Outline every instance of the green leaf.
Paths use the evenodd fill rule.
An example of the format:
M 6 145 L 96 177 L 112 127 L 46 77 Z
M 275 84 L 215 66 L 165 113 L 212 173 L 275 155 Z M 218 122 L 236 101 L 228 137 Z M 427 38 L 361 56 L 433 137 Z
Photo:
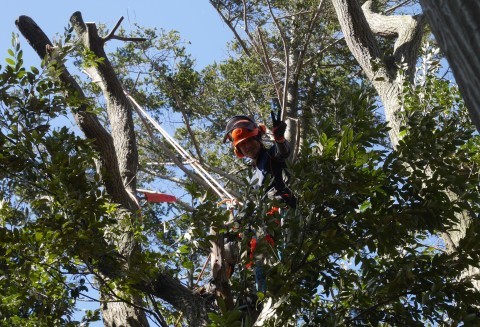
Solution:
M 42 240 L 44 234 L 41 232 L 35 232 L 35 239 L 37 242 L 41 240 Z
M 361 205 L 360 203 L 359 209 L 359 212 L 362 213 L 364 213 L 367 209 L 371 209 L 372 207 L 371 202 L 368 200 L 364 201 Z
M 217 303 L 219 307 L 221 312 L 224 314 L 227 312 L 227 309 L 225 301 L 221 297 L 217 297 Z
M 231 324 L 237 321 L 241 318 L 242 314 L 243 313 L 238 310 L 234 310 L 234 311 L 229 312 L 227 316 L 226 321 L 227 324 Z

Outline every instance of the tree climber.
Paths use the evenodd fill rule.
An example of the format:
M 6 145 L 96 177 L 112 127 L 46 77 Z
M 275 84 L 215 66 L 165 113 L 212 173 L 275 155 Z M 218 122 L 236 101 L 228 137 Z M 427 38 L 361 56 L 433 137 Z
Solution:
M 286 171 L 286 159 L 290 154 L 290 147 L 284 136 L 286 129 L 286 123 L 280 119 L 281 111 L 279 110 L 276 118 L 273 110 L 271 114 L 273 126 L 272 130 L 275 142 L 276 143 L 267 149 L 262 141 L 262 137 L 266 132 L 266 126 L 262 124 L 257 124 L 250 118 L 246 116 L 235 116 L 230 119 L 226 126 L 226 133 L 224 139 L 224 144 L 228 139 L 232 142 L 235 153 L 237 157 L 242 158 L 246 157 L 251 159 L 255 172 L 251 182 L 253 187 L 258 188 L 263 187 L 267 178 L 271 178 L 271 183 L 266 188 L 265 196 L 271 199 L 277 199 L 284 203 L 289 207 L 295 209 L 296 207 L 296 199 L 287 185 L 288 179 L 288 175 Z M 266 259 L 265 255 L 259 251 L 255 251 L 258 246 L 268 244 L 273 247 L 274 243 L 273 238 L 268 232 L 266 235 L 260 235 L 259 231 L 255 231 L 255 234 L 249 242 L 250 259 L 255 262 L 255 276 L 257 291 L 266 293 L 266 278 L 264 270 L 264 266 Z M 268 214 L 272 214 L 280 209 L 274 207 Z M 253 262 L 250 262 L 247 267 L 251 266 Z

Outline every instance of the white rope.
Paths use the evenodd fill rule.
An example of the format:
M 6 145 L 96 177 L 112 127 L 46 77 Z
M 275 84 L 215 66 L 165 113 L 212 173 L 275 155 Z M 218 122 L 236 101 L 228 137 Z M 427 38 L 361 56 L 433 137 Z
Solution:
M 193 168 L 202 178 L 214 191 L 222 199 L 226 198 L 231 201 L 235 201 L 235 198 L 199 164 L 198 160 L 194 158 L 173 138 L 136 102 L 134 98 L 130 96 L 126 91 L 125 93 L 127 97 L 143 116 L 147 118 L 150 122 L 161 134 L 176 150 L 183 158 L 188 161 Z

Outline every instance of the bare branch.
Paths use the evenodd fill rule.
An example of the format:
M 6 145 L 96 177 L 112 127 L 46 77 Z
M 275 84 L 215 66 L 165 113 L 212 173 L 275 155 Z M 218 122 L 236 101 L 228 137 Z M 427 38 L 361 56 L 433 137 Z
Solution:
M 285 110 L 287 102 L 287 91 L 289 78 L 290 66 L 290 61 L 289 52 L 290 50 L 288 44 L 287 37 L 279 21 L 273 12 L 272 6 L 269 0 L 267 2 L 271 17 L 274 21 L 275 25 L 279 31 L 281 38 L 284 50 L 285 63 L 284 84 L 283 94 L 277 93 L 278 98 L 281 99 L 280 103 L 282 108 L 281 119 L 285 121 L 285 114 L 286 110 Z M 275 83 L 275 80 L 272 81 Z M 284 95 L 281 97 L 279 96 Z
M 243 6 L 243 19 L 245 26 L 245 30 L 246 34 L 250 36 L 248 24 L 247 19 L 247 4 L 245 0 L 242 0 Z
M 320 15 L 321 9 L 324 0 L 320 0 L 320 2 L 311 19 L 309 25 L 306 35 L 306 38 L 304 44 L 303 49 L 300 54 L 298 59 L 294 74 L 295 78 L 295 83 L 297 83 L 300 75 L 301 70 L 302 71 L 304 59 L 307 51 L 307 49 L 310 43 L 310 39 L 313 33 L 313 28 L 314 30 L 315 23 Z
M 138 164 L 138 155 L 132 115 L 132 106 L 123 91 L 123 87 L 105 52 L 103 39 L 98 35 L 97 26 L 93 23 L 84 23 L 82 16 L 80 12 L 75 12 L 70 19 L 72 25 L 79 37 L 81 42 L 98 57 L 102 59 L 101 64 L 88 66 L 86 70 L 93 80 L 97 81 L 105 97 L 107 112 L 112 128 L 111 130 L 117 161 L 121 176 L 121 180 L 131 195 L 135 192 L 136 184 L 136 172 Z
M 112 38 L 113 38 L 116 31 L 122 22 L 124 18 L 122 15 L 121 17 L 116 24 L 112 30 L 107 36 L 103 38 L 104 42 L 106 42 Z
M 234 26 L 232 25 L 230 20 L 228 20 L 226 16 L 224 16 L 219 7 L 219 6 L 214 5 L 213 1 L 211 0 L 210 1 L 210 2 L 214 8 L 215 8 L 222 19 L 232 32 L 234 34 L 235 38 L 239 43 L 246 55 L 250 57 L 251 55 L 250 51 L 244 41 L 240 36 Z
M 269 74 L 276 91 L 277 97 L 281 99 L 283 99 L 283 95 L 282 91 L 279 86 L 280 84 L 275 75 L 275 72 L 271 63 L 270 57 L 268 51 L 268 50 L 263 37 L 262 30 L 259 28 L 257 28 L 257 34 L 259 38 L 263 55 L 261 59 Z
M 201 164 L 204 162 L 200 148 L 196 137 L 191 127 L 190 120 L 186 112 L 186 106 L 182 99 L 179 96 L 171 79 L 167 77 L 164 78 L 174 98 L 178 108 L 181 112 L 188 132 L 196 150 L 198 159 Z
M 114 39 L 123 41 L 128 42 L 143 42 L 147 41 L 147 38 L 135 37 L 122 37 L 114 35 L 115 36 L 110 37 L 109 40 Z M 105 41 L 107 41 L 106 39 Z

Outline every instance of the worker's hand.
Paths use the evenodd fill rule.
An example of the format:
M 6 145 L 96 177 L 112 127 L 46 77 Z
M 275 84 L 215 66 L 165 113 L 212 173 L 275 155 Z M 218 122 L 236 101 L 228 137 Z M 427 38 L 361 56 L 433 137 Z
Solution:
M 271 110 L 271 115 L 273 126 L 272 130 L 273 132 L 274 138 L 276 142 L 281 142 L 285 141 L 284 135 L 287 127 L 286 123 L 281 120 L 281 110 L 276 111 L 278 112 L 277 116 L 275 118 L 275 112 Z

